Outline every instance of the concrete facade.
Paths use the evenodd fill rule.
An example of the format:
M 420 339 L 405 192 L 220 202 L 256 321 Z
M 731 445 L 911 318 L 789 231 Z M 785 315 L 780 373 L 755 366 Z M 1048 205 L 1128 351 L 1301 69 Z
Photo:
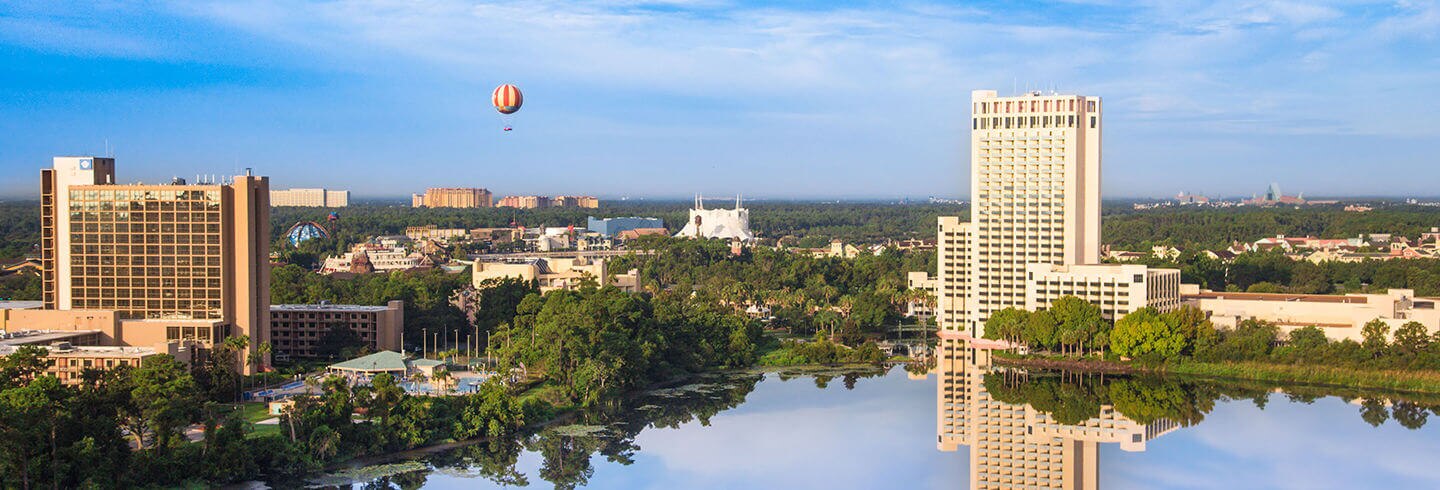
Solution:
M 1072 295 L 1096 305 L 1100 308 L 1105 319 L 1113 321 L 1143 307 L 1152 307 L 1162 312 L 1173 310 L 1180 306 L 1180 271 L 1173 269 L 1150 269 L 1143 265 L 1127 264 L 1108 264 L 1061 266 L 1033 263 L 1027 265 L 1026 298 L 1026 309 L 1032 311 L 1049 308 L 1054 301 L 1066 295 Z
M 1302 327 L 1317 326 L 1332 340 L 1364 341 L 1362 331 L 1364 324 L 1379 318 L 1390 326 L 1391 334 L 1402 325 L 1411 321 L 1421 322 L 1431 336 L 1440 331 L 1440 309 L 1436 308 L 1440 298 L 1417 298 L 1409 289 L 1393 289 L 1383 294 L 1323 295 L 1218 292 L 1210 291 L 1190 291 L 1181 296 L 1182 301 L 1209 313 L 1211 321 L 1219 328 L 1232 328 L 1240 322 L 1251 318 L 1275 323 L 1285 334 Z
M 270 235 L 268 178 L 248 175 L 236 176 L 231 183 L 148 185 L 116 185 L 114 159 L 94 157 L 55 157 L 52 168 L 41 171 L 41 227 L 43 310 L 24 310 L 6 316 L 13 329 L 101 330 L 112 346 L 149 346 L 168 341 L 195 340 L 205 349 L 230 336 L 249 335 L 252 352 L 259 343 L 268 341 L 269 255 Z
M 958 217 L 942 217 L 938 218 L 937 237 L 936 313 L 937 324 L 941 331 L 959 332 L 967 328 L 969 324 L 965 320 L 968 313 L 968 299 L 972 285 L 970 271 L 973 238 L 971 223 L 961 222 Z
M 1102 105 L 1099 97 L 1034 93 L 1002 98 L 993 90 L 972 91 L 971 124 L 971 223 L 963 223 L 956 217 L 942 217 L 937 230 L 940 332 L 980 338 L 989 315 L 1006 308 L 1031 309 L 1047 307 L 1056 298 L 1070 294 L 1102 304 L 1112 319 L 1134 310 L 1134 305 L 1158 304 L 1170 309 L 1178 295 L 1178 271 L 1124 270 L 1132 280 L 1124 281 L 1125 304 L 1118 303 L 1121 271 L 1099 268 L 1101 248 L 1100 227 Z M 1040 284 L 1030 281 L 1035 274 L 1042 275 Z

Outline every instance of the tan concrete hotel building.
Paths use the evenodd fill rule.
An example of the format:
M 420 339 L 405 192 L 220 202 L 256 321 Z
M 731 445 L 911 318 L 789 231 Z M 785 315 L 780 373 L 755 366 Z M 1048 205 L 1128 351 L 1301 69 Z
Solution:
M 941 217 L 937 230 L 939 287 L 937 312 L 942 332 L 980 337 L 986 320 L 994 312 L 1005 308 L 1032 309 L 1048 307 L 1050 301 L 1069 294 L 1092 300 L 1115 298 L 1106 311 L 1112 320 L 1146 305 L 1167 309 L 1178 306 L 1178 271 L 1153 274 L 1145 269 L 1108 271 L 1109 265 L 1100 265 L 1100 188 L 1102 105 L 1099 97 L 1075 95 L 1045 95 L 1038 92 L 1003 98 L 994 91 L 978 90 L 972 93 L 971 122 L 971 223 L 964 223 L 953 217 Z M 1163 279 L 1164 290 L 1150 287 L 1152 279 Z M 1117 299 L 1121 291 L 1128 295 L 1123 302 Z
M 103 346 L 151 346 L 171 341 L 193 340 L 206 349 L 230 336 L 249 335 L 252 352 L 259 343 L 269 341 L 269 178 L 249 175 L 236 176 L 231 183 L 116 184 L 115 161 L 109 157 L 54 157 L 52 168 L 41 171 L 41 223 L 43 310 L 9 310 L 5 316 L 5 330 L 98 330 Z M 251 373 L 255 366 L 244 366 Z
M 494 207 L 493 194 L 489 190 L 481 188 L 429 188 L 424 194 L 412 194 L 412 207 L 445 208 L 485 208 Z

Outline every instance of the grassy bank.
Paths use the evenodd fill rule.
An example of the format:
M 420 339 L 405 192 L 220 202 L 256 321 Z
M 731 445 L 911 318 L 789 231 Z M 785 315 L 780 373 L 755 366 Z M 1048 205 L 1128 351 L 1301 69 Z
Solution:
M 1188 361 L 1164 366 L 1164 372 L 1194 376 L 1253 380 L 1286 383 L 1299 383 L 1353 388 L 1440 394 L 1440 372 L 1428 371 L 1374 370 L 1311 365 L 1295 365 L 1252 362 L 1209 363 Z
M 1022 356 L 1009 353 L 997 353 L 995 363 L 1002 365 L 1049 369 L 1065 369 L 1081 371 L 1128 374 L 1133 373 L 1159 373 L 1201 377 L 1341 387 L 1348 388 L 1420 393 L 1440 394 L 1440 372 L 1430 371 L 1381 370 L 1308 365 L 1279 364 L 1249 361 L 1220 363 L 1191 361 L 1180 361 L 1154 366 L 1130 362 L 1089 358 L 1084 359 L 1031 355 Z

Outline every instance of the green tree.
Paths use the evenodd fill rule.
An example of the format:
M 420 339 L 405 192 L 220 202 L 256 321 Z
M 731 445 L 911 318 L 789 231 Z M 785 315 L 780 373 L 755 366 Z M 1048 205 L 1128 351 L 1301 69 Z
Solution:
M 1414 356 L 1426 350 L 1430 342 L 1430 337 L 1424 324 L 1416 321 L 1411 321 L 1404 324 L 1395 331 L 1393 345 L 1397 351 L 1406 356 Z
M 1362 347 L 1369 352 L 1376 358 L 1383 354 L 1389 344 L 1388 336 L 1390 327 L 1383 319 L 1377 318 L 1366 323 L 1362 328 L 1362 336 L 1363 338 Z
M 1111 334 L 1110 343 L 1112 350 L 1120 356 L 1153 361 L 1162 361 L 1178 356 L 1185 344 L 1185 340 L 1177 327 L 1165 321 L 1157 311 L 1149 307 L 1145 307 L 1130 313 L 1117 322 Z
M 1386 422 L 1389 418 L 1389 413 L 1386 408 L 1383 400 L 1368 398 L 1362 401 L 1360 407 L 1361 418 L 1367 423 L 1373 427 L 1378 427 Z
M 1083 355 L 1085 346 L 1092 345 L 1094 337 L 1105 329 L 1107 323 L 1103 318 L 1100 308 L 1078 297 L 1067 295 L 1055 300 L 1049 309 L 1055 317 L 1058 323 L 1057 339 L 1063 347 L 1069 347 Z
M 1291 331 L 1288 335 L 1288 343 L 1302 353 L 1310 353 L 1314 352 L 1328 344 L 1328 339 L 1324 332 L 1318 327 L 1314 326 L 1307 326 Z
M 1003 340 L 1011 342 L 1018 342 L 1022 337 L 1030 312 L 1011 307 L 994 312 L 986 321 L 983 338 L 995 340 Z
M 380 427 L 385 428 L 390 427 L 390 417 L 395 408 L 406 396 L 404 390 L 398 383 L 394 376 L 389 373 L 380 373 L 372 379 L 369 397 L 365 404 L 372 416 L 376 415 L 380 416 Z
M 1049 350 L 1058 344 L 1058 324 L 1053 313 L 1047 310 L 1032 312 L 1027 318 L 1025 326 L 1022 332 L 1021 341 L 1035 349 Z
M 190 424 L 199 421 L 201 404 L 196 385 L 184 366 L 167 354 L 146 358 L 139 369 L 130 372 L 129 404 L 122 409 L 128 428 L 142 448 L 154 448 L 161 454 L 165 454 L 171 446 L 179 440 L 183 430 Z

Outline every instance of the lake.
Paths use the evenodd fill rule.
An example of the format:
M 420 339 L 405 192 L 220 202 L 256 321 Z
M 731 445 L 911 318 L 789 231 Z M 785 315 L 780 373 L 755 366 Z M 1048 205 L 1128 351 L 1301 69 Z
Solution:
M 1278 387 L 1255 383 L 1025 371 L 994 367 L 987 352 L 943 343 L 936 368 L 915 375 L 902 368 L 755 371 L 702 376 L 689 384 L 644 394 L 609 413 L 588 414 L 579 422 L 548 428 L 521 440 L 486 443 L 330 474 L 311 483 L 324 486 L 376 488 L 536 488 L 659 489 L 816 488 L 839 489 L 908 488 L 1269 488 L 1440 488 L 1440 471 L 1429 465 L 1440 449 L 1440 424 L 1426 424 L 1428 417 L 1440 412 L 1440 400 L 1310 387 Z

